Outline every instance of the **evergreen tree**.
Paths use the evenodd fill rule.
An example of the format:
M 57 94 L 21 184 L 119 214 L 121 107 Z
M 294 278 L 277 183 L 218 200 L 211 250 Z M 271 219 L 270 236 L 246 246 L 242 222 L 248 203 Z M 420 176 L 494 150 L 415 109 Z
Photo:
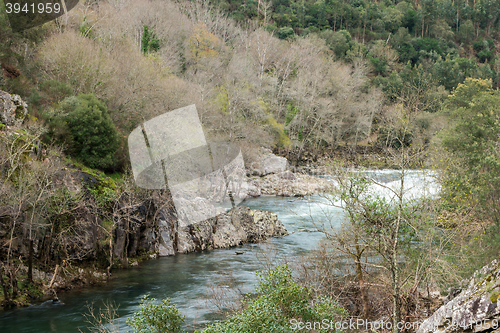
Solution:
M 141 48 L 143 53 L 146 54 L 153 51 L 158 51 L 160 47 L 159 41 L 154 33 L 155 32 L 150 31 L 147 25 L 144 25 L 143 28 L 144 28 L 141 41 Z

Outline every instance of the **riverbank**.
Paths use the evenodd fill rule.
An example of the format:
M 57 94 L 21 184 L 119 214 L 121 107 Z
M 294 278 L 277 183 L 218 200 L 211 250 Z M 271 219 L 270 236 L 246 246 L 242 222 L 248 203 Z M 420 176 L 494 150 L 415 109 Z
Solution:
M 257 243 L 247 243 L 235 248 L 207 250 L 158 258 L 154 260 L 147 260 L 134 267 L 123 269 L 113 269 L 111 277 L 105 285 L 86 287 L 77 287 L 67 292 L 58 293 L 60 301 L 55 303 L 51 301 L 19 310 L 0 312 L 0 327 L 5 328 L 2 332 L 18 332 L 20 328 L 26 332 L 48 333 L 54 331 L 71 332 L 80 328 L 86 333 L 87 328 L 83 315 L 89 311 L 85 305 L 93 303 L 96 310 L 107 303 L 119 304 L 117 325 L 122 325 L 119 332 L 126 331 L 125 318 L 138 311 L 141 297 L 147 293 L 158 300 L 170 298 L 172 303 L 177 305 L 181 314 L 185 315 L 187 328 L 203 328 L 207 324 L 221 318 L 213 304 L 212 293 L 214 289 L 223 291 L 236 295 L 255 292 L 254 287 L 258 281 L 257 271 L 264 269 L 277 260 L 293 260 L 314 249 L 322 235 L 302 230 L 313 230 L 314 224 L 308 220 L 300 221 L 297 216 L 302 216 L 312 208 L 314 212 L 314 219 L 320 218 L 326 209 L 332 209 L 332 215 L 340 210 L 324 205 L 315 209 L 317 203 L 300 198 L 290 198 L 275 196 L 263 196 L 258 198 L 245 200 L 242 204 L 253 210 L 274 211 L 290 234 L 285 237 L 276 237 Z
M 96 309 L 111 301 L 120 305 L 116 323 L 121 325 L 133 313 L 138 311 L 141 297 L 147 293 L 158 300 L 169 298 L 178 306 L 180 313 L 186 316 L 186 323 L 189 328 L 203 328 L 206 324 L 222 318 L 217 316 L 217 311 L 212 304 L 213 290 L 225 292 L 226 298 L 231 300 L 242 293 L 253 293 L 257 278 L 255 272 L 287 261 L 292 267 L 307 268 L 307 281 L 311 281 L 311 268 L 318 268 L 318 282 L 324 281 L 325 275 L 321 270 L 325 263 L 330 267 L 337 267 L 330 256 L 322 257 L 321 262 L 312 259 L 319 259 L 316 249 L 325 235 L 314 231 L 318 222 L 328 216 L 332 227 L 338 228 L 345 219 L 341 209 L 332 206 L 320 196 L 304 197 L 266 196 L 246 200 L 242 204 L 253 210 L 274 211 L 290 233 L 287 237 L 272 238 L 265 242 L 246 244 L 231 250 L 219 249 L 158 258 L 124 270 L 112 270 L 112 277 L 106 285 L 89 288 L 77 288 L 73 291 L 59 294 L 60 302 L 55 303 L 49 302 L 18 311 L 6 312 L 0 318 L 0 326 L 6 324 L 6 332 L 16 332 L 21 326 L 27 332 L 47 333 L 55 330 L 64 332 L 73 330 L 77 326 L 86 332 L 83 315 L 87 310 L 85 303 L 94 303 Z M 345 295 L 342 305 L 355 314 L 359 309 L 359 303 L 348 301 L 357 299 L 357 283 L 351 280 L 352 276 L 345 276 L 346 282 L 342 284 L 349 293 Z M 413 192 L 420 192 L 425 181 L 415 175 L 425 175 L 420 171 L 410 171 L 409 176 L 409 186 Z M 385 294 L 382 287 L 373 284 L 370 290 L 377 293 L 376 298 L 373 294 L 374 308 L 384 310 L 380 302 Z M 390 182 L 399 172 L 386 170 L 382 174 L 393 176 L 384 178 L 384 182 Z M 419 290 L 421 296 L 427 297 L 427 291 Z M 34 322 L 26 319 L 34 316 L 39 317 Z M 126 331 L 125 325 L 120 327 L 120 331 Z M 303 266 L 304 262 L 313 266 Z M 352 302 L 354 307 L 348 307 Z
M 21 261 L 12 259 L 10 264 L 4 268 L 5 284 L 10 297 L 4 298 L 4 305 L 8 307 L 29 305 L 30 301 L 44 299 L 58 299 L 56 294 L 85 285 L 99 285 L 107 282 L 113 269 L 137 265 L 143 261 L 162 256 L 169 256 L 184 253 L 237 246 L 249 242 L 257 242 L 272 237 L 280 237 L 288 233 L 275 214 L 262 211 L 249 211 L 239 208 L 235 214 L 227 213 L 201 223 L 197 227 L 189 226 L 178 227 L 177 219 L 169 193 L 164 191 L 143 191 L 137 188 L 126 175 L 107 175 L 97 170 L 88 168 L 68 158 L 61 164 L 52 164 L 59 157 L 48 152 L 40 158 L 42 165 L 57 167 L 51 175 L 57 191 L 65 194 L 53 199 L 60 201 L 52 210 L 58 213 L 42 217 L 50 220 L 53 227 L 50 233 L 36 234 L 33 244 L 33 283 L 26 284 L 28 260 Z M 326 157 L 295 167 L 284 157 L 273 154 L 270 149 L 260 148 L 256 157 L 247 166 L 249 198 L 270 195 L 288 197 L 303 197 L 333 191 L 333 183 L 326 178 L 317 176 L 327 174 L 330 167 L 335 161 Z M 5 225 L 14 225 L 12 258 L 29 258 L 29 241 L 24 230 L 30 223 L 21 219 L 21 223 L 11 224 L 15 217 L 9 207 L 0 210 Z M 30 149 L 26 154 L 33 156 Z
M 156 252 L 141 252 L 138 256 L 126 258 L 117 263 L 115 268 L 122 269 L 131 266 L 137 266 L 142 262 L 164 256 L 171 256 L 181 253 L 197 252 L 215 249 L 226 249 L 248 243 L 257 243 L 272 237 L 280 237 L 289 234 L 275 213 L 238 206 L 229 212 L 191 226 L 175 228 L 173 222 L 160 218 L 158 222 L 158 238 Z M 113 276 L 114 269 L 109 268 L 98 268 L 98 261 L 79 261 L 67 262 L 63 260 L 62 264 L 56 264 L 52 272 L 43 271 L 33 266 L 32 282 L 28 284 L 28 267 L 22 262 L 14 259 L 8 267 L 17 270 L 5 272 L 12 290 L 8 291 L 8 297 L 3 299 L 3 307 L 8 308 L 29 306 L 31 303 L 49 300 L 58 301 L 58 294 L 67 291 L 84 286 L 102 285 L 108 282 Z M 0 295 L 4 296 L 3 289 Z

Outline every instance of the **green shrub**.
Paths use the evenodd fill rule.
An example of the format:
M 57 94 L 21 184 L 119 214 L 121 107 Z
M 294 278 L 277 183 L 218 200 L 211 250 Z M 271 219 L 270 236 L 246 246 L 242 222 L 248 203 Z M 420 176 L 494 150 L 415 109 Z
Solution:
M 201 333 L 212 333 L 247 332 L 260 333 L 311 332 L 306 327 L 299 329 L 293 327 L 294 323 L 308 323 L 327 321 L 335 322 L 347 316 L 347 312 L 334 300 L 328 297 L 314 299 L 310 289 L 300 285 L 293 279 L 291 269 L 284 265 L 272 270 L 267 275 L 259 274 L 259 284 L 257 290 L 259 296 L 255 298 L 247 298 L 244 302 L 244 310 L 237 314 L 231 316 L 224 321 L 213 324 L 204 329 Z M 324 327 L 315 330 L 315 332 L 332 332 L 329 328 Z
M 146 54 L 150 52 L 157 52 L 160 48 L 160 41 L 152 31 L 150 31 L 148 26 L 144 24 L 143 28 L 143 32 L 141 42 L 142 53 Z
M 278 36 L 280 39 L 284 39 L 293 38 L 295 34 L 293 29 L 290 27 L 283 27 L 278 30 Z
M 181 332 L 182 326 L 184 322 L 184 316 L 181 315 L 175 305 L 171 305 L 170 300 L 166 299 L 162 300 L 160 304 L 155 304 L 155 300 L 147 295 L 142 298 L 142 303 L 138 312 L 134 313 L 133 319 L 127 319 L 128 325 L 133 328 L 136 333 L 172 333 Z
M 352 38 L 349 32 L 345 30 L 340 30 L 336 32 L 329 30 L 324 30 L 319 36 L 325 40 L 327 46 L 333 51 L 338 59 L 343 59 L 351 48 L 353 43 L 352 42 Z
M 63 100 L 58 109 L 46 115 L 52 135 L 60 142 L 64 144 L 70 154 L 78 159 L 91 168 L 108 169 L 115 165 L 115 153 L 119 146 L 119 138 L 118 133 L 111 119 L 108 114 L 106 106 L 101 102 L 92 94 L 81 94 L 76 97 L 69 97 Z
M 45 93 L 48 99 L 52 102 L 59 102 L 65 98 L 69 96 L 73 95 L 73 89 L 66 83 L 55 80 L 48 80 L 40 84 L 40 90 Z

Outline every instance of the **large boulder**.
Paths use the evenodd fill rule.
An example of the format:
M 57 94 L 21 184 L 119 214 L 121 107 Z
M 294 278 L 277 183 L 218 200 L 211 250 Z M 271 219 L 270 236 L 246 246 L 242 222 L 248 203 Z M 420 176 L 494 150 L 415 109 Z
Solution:
M 23 101 L 19 95 L 12 95 L 4 91 L 0 90 L 0 122 L 8 126 L 17 126 L 21 124 L 26 116 L 28 112 L 28 105 Z
M 240 245 L 244 243 L 253 243 L 262 241 L 270 237 L 282 236 L 288 234 L 284 226 L 278 219 L 276 214 L 267 211 L 253 210 L 247 207 L 241 206 L 237 206 L 230 211 L 204 221 L 185 226 L 177 224 L 172 220 L 161 218 L 159 222 L 159 241 L 158 254 L 161 256 L 175 255 L 177 253 L 186 253 L 210 249 L 227 248 Z
M 288 170 L 289 166 L 287 158 L 276 156 L 278 155 L 273 154 L 271 150 L 265 148 L 261 148 L 259 154 L 254 162 L 250 164 L 249 170 L 252 175 L 265 176 L 265 175 L 279 173 Z
M 449 333 L 460 332 L 483 332 L 500 331 L 500 273 L 499 260 L 494 260 L 493 262 L 479 270 L 474 275 L 462 290 L 452 291 L 445 301 L 447 302 L 441 307 L 431 316 L 420 325 L 416 333 L 443 332 Z

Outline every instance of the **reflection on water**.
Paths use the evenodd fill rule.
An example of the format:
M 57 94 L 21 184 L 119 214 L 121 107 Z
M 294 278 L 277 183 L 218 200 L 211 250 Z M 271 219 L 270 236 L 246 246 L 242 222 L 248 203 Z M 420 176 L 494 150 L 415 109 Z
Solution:
M 102 306 L 103 302 L 113 302 L 118 306 L 118 324 L 121 332 L 126 332 L 125 319 L 138 310 L 141 297 L 146 294 L 158 299 L 169 297 L 177 304 L 181 313 L 185 315 L 189 327 L 202 325 L 217 318 L 214 312 L 215 308 L 206 301 L 209 290 L 208 285 L 220 281 L 230 272 L 238 288 L 243 292 L 251 292 L 256 281 L 255 271 L 262 268 L 271 247 L 277 259 L 285 259 L 306 253 L 314 248 L 323 235 L 317 232 L 309 232 L 322 222 L 334 228 L 339 226 L 344 217 L 343 211 L 328 204 L 328 200 L 322 197 L 314 196 L 308 199 L 296 198 L 285 198 L 268 196 L 247 200 L 243 204 L 250 207 L 275 212 L 291 234 L 282 238 L 275 238 L 259 244 L 247 244 L 238 248 L 244 254 L 235 256 L 235 249 L 208 251 L 162 258 L 144 263 L 139 267 L 113 271 L 113 280 L 104 286 L 84 288 L 59 295 L 61 302 L 57 303 L 47 302 L 22 309 L 0 312 L 0 333 L 19 332 L 41 333 L 48 332 L 71 332 L 86 331 L 87 324 L 82 314 L 86 312 L 86 304 L 95 303 L 95 307 Z M 409 192 L 420 195 L 424 192 L 435 194 L 438 189 L 434 182 L 426 182 L 421 171 L 411 171 L 406 178 Z M 398 181 L 398 172 L 388 170 L 384 179 L 377 179 L 388 185 Z

